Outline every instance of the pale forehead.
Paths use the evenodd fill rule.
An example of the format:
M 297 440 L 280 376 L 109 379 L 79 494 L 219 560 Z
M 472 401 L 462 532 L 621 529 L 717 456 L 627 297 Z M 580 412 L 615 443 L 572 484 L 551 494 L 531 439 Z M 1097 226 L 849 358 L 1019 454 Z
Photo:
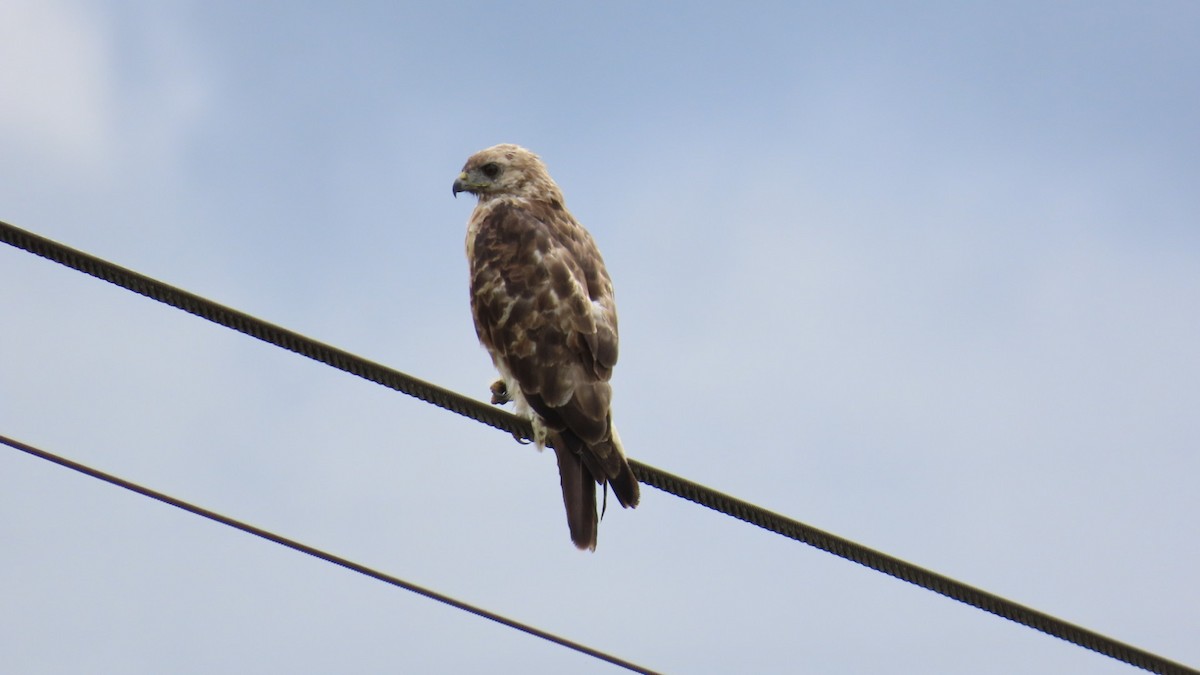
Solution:
M 494 162 L 515 165 L 538 164 L 539 160 L 535 154 L 524 148 L 513 144 L 500 144 L 475 153 L 467 160 L 466 168 L 476 167 L 490 162 Z

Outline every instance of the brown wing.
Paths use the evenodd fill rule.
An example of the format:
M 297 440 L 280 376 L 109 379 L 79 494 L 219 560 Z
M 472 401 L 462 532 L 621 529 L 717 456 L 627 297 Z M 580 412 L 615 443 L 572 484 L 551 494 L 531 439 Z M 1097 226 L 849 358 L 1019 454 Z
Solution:
M 538 203 L 522 208 L 503 202 L 493 205 L 471 241 L 472 307 L 480 339 L 511 373 L 531 407 L 553 431 L 569 430 L 587 446 L 583 458 L 599 482 L 619 474 L 625 462 L 611 447 L 609 409 L 612 393 L 608 381 L 618 356 L 617 321 L 611 281 L 591 236 L 562 208 Z

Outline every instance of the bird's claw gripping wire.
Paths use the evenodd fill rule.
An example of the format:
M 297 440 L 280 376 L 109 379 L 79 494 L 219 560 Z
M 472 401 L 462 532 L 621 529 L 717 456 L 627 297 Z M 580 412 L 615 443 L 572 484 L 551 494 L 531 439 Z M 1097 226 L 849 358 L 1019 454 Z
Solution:
M 490 385 L 491 397 L 490 402 L 495 405 L 505 405 L 512 401 L 512 399 L 508 391 L 505 381 L 501 378 L 496 380 Z M 533 442 L 533 441 L 524 437 L 518 432 L 511 433 L 518 444 L 527 445 Z
M 498 379 L 490 385 L 491 397 L 491 403 L 495 405 L 504 405 L 512 401 L 512 399 L 508 392 L 507 387 L 503 379 Z

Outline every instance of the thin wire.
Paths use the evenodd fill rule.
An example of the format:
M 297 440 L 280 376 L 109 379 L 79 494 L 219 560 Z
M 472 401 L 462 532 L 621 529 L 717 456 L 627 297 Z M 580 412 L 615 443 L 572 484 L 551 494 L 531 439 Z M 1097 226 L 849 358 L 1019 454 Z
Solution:
M 835 555 L 1134 666 L 1156 673 L 1194 673 L 1200 675 L 1199 671 L 956 580 L 797 521 L 632 459 L 630 463 L 640 482 Z M 0 240 L 14 246 L 288 350 L 409 395 L 509 433 L 519 439 L 532 439 L 530 423 L 498 408 L 432 384 L 217 303 L 0 221 Z
M 500 624 L 529 634 L 638 673 L 652 674 L 656 672 L 628 661 L 526 624 L 478 607 L 363 565 L 179 499 L 127 480 L 10 438 L 0 435 L 0 443 L 34 456 L 194 514 L 353 571 Z

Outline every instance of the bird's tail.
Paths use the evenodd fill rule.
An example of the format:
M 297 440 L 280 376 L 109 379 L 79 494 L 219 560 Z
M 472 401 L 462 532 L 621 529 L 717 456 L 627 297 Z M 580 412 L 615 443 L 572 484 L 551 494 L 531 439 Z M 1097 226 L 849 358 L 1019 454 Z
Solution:
M 571 447 L 569 443 L 559 442 L 554 445 L 557 459 L 564 502 L 571 538 L 576 547 L 582 550 L 595 550 L 597 539 L 598 521 L 595 498 L 596 482 L 591 473 L 585 466 L 577 448 Z
M 602 446 L 588 447 L 579 437 L 569 430 L 553 432 L 553 445 L 557 458 L 564 504 L 572 540 L 579 549 L 595 550 L 597 540 L 598 518 L 595 499 L 596 484 L 611 486 L 619 503 L 626 508 L 636 507 L 640 499 L 639 484 L 624 454 L 619 436 L 613 427 L 610 438 L 604 442 L 612 445 L 602 449 L 603 460 L 597 455 Z

